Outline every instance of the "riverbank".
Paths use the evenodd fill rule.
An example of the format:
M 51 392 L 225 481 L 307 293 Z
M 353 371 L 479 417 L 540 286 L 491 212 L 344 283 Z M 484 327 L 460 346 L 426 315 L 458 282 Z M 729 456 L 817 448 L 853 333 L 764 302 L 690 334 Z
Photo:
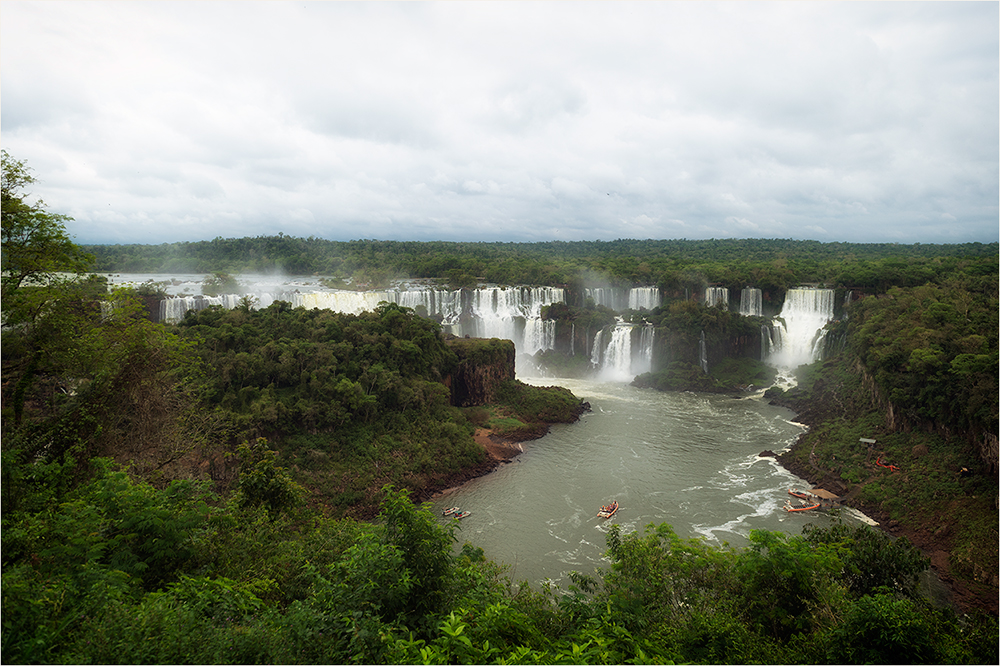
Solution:
M 771 401 L 797 412 L 796 420 L 810 428 L 788 450 L 776 457 L 784 468 L 814 485 L 842 497 L 841 504 L 859 511 L 876 521 L 881 529 L 894 537 L 904 537 L 929 558 L 931 571 L 949 588 L 951 604 L 961 612 L 978 610 L 998 615 L 998 581 L 996 567 L 996 517 L 989 500 L 981 491 L 989 476 L 975 467 L 956 441 L 946 442 L 927 433 L 894 431 L 885 426 L 885 414 L 856 391 L 855 379 L 832 361 L 825 363 L 819 377 Z M 882 456 L 895 463 L 895 469 L 880 467 L 876 463 Z M 870 451 L 859 440 L 861 436 L 878 442 Z M 974 468 L 979 479 L 961 475 Z M 989 545 L 991 516 L 993 545 Z
M 427 499 L 434 499 L 445 496 L 453 492 L 472 479 L 480 477 L 490 473 L 503 464 L 509 463 L 524 451 L 522 444 L 525 439 L 518 440 L 513 438 L 500 436 L 487 428 L 478 428 L 474 434 L 474 439 L 487 453 L 488 459 L 485 463 L 473 469 L 464 471 L 450 478 L 443 489 L 431 493 Z

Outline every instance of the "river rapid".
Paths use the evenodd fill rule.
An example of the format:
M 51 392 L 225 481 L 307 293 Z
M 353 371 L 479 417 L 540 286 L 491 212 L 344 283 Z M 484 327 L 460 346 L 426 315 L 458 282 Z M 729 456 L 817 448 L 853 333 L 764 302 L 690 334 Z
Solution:
M 759 394 L 738 396 L 638 389 L 627 384 L 564 379 L 521 378 L 526 384 L 564 386 L 593 407 L 576 423 L 554 425 L 545 437 L 521 444 L 525 452 L 488 475 L 474 480 L 432 501 L 439 516 L 445 507 L 458 506 L 472 514 L 460 521 L 459 544 L 467 542 L 484 550 L 488 558 L 508 566 L 511 580 L 567 585 L 571 570 L 587 574 L 607 565 L 605 536 L 612 522 L 619 524 L 624 532 L 641 531 L 649 524 L 669 523 L 680 537 L 704 537 L 714 545 L 746 546 L 751 529 L 761 529 L 796 534 L 810 521 L 826 525 L 839 518 L 824 512 L 785 512 L 788 489 L 812 487 L 783 468 L 773 457 L 757 455 L 768 449 L 777 453 L 791 446 L 805 429 L 788 409 L 769 405 Z M 596 517 L 599 507 L 615 500 L 620 502 L 618 514 L 607 520 Z M 864 519 L 848 510 L 842 516 L 848 522 Z

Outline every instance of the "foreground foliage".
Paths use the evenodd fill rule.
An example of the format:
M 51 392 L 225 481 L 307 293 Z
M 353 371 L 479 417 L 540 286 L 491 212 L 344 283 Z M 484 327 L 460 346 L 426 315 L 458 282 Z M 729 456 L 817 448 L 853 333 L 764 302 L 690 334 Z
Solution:
M 5 515 L 1 657 L 8 663 L 524 663 L 987 663 L 997 650 L 997 622 L 985 617 L 959 617 L 928 605 L 915 594 L 915 579 L 927 562 L 907 544 L 866 528 L 839 525 L 794 536 L 754 531 L 749 548 L 736 550 L 678 537 L 668 525 L 649 526 L 644 534 L 623 534 L 613 525 L 607 535 L 610 569 L 576 577 L 572 589 L 536 591 L 513 583 L 475 547 L 455 548 L 457 521 L 439 518 L 411 501 L 407 492 L 386 487 L 377 521 L 332 520 L 290 503 L 281 510 L 235 498 L 225 503 L 197 484 L 178 481 L 158 490 L 103 461 L 93 460 L 94 478 L 43 509 Z M 261 457 L 255 473 L 270 465 Z

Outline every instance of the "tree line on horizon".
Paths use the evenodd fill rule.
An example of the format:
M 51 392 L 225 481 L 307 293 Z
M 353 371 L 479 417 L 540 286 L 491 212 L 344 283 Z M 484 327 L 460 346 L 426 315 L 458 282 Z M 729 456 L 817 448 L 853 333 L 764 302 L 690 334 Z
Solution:
M 769 239 L 561 241 L 535 243 L 353 240 L 333 241 L 312 237 L 300 238 L 278 235 L 150 245 L 87 245 L 82 248 L 97 259 L 93 269 L 99 272 L 153 273 L 283 273 L 293 275 L 324 275 L 382 288 L 395 279 L 436 278 L 455 286 L 469 286 L 480 280 L 498 284 L 570 286 L 605 283 L 614 286 L 656 286 L 669 293 L 697 292 L 709 285 L 726 286 L 735 291 L 747 286 L 783 292 L 801 284 L 820 283 L 882 294 L 891 286 L 918 286 L 955 271 L 988 275 L 996 272 L 999 244 L 968 243 L 944 245 L 920 244 L 870 244 Z

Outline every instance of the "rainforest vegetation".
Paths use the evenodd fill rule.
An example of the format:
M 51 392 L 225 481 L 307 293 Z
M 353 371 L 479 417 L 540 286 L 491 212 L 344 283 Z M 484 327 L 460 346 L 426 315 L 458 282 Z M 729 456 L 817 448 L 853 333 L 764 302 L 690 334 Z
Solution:
M 153 246 L 80 248 L 65 233 L 66 218 L 26 201 L 31 169 L 3 153 L 2 518 L 2 659 L 16 663 L 991 663 L 999 648 L 996 615 L 936 606 L 920 593 L 917 581 L 929 560 L 907 541 L 872 529 L 836 525 L 795 536 L 756 531 L 744 549 L 679 538 L 666 523 L 640 533 L 608 532 L 606 570 L 577 574 L 569 590 L 510 581 L 505 571 L 419 502 L 433 490 L 493 465 L 472 435 L 480 427 L 516 437 L 536 436 L 542 423 L 574 420 L 582 406 L 567 390 L 530 388 L 511 378 L 513 346 L 503 341 L 447 340 L 436 323 L 390 303 L 356 316 L 287 305 L 192 312 L 176 326 L 151 322 L 138 291 L 112 290 L 89 270 L 320 273 L 357 284 L 404 276 L 440 278 L 457 285 L 478 281 L 578 285 L 600 278 L 607 283 L 659 285 L 667 294 L 663 307 L 644 315 L 665 331 L 665 351 L 687 349 L 696 329 L 731 357 L 713 380 L 726 385 L 760 370 L 733 341 L 749 337 L 760 323 L 691 301 L 683 292 L 714 283 L 770 289 L 776 303 L 786 287 L 815 281 L 864 293 L 828 333 L 828 360 L 804 368 L 798 389 L 769 395 L 799 409 L 814 427 L 786 462 L 852 491 L 859 502 L 915 533 L 934 524 L 934 538 L 949 539 L 951 572 L 973 599 L 997 597 L 997 245 L 876 246 L 785 241 L 618 241 L 610 243 L 490 244 L 351 242 L 276 237 Z M 552 309 L 551 315 L 599 326 L 610 314 L 583 302 Z M 874 433 L 900 474 L 874 466 L 857 439 Z M 650 385 L 672 387 L 673 377 L 650 374 Z

